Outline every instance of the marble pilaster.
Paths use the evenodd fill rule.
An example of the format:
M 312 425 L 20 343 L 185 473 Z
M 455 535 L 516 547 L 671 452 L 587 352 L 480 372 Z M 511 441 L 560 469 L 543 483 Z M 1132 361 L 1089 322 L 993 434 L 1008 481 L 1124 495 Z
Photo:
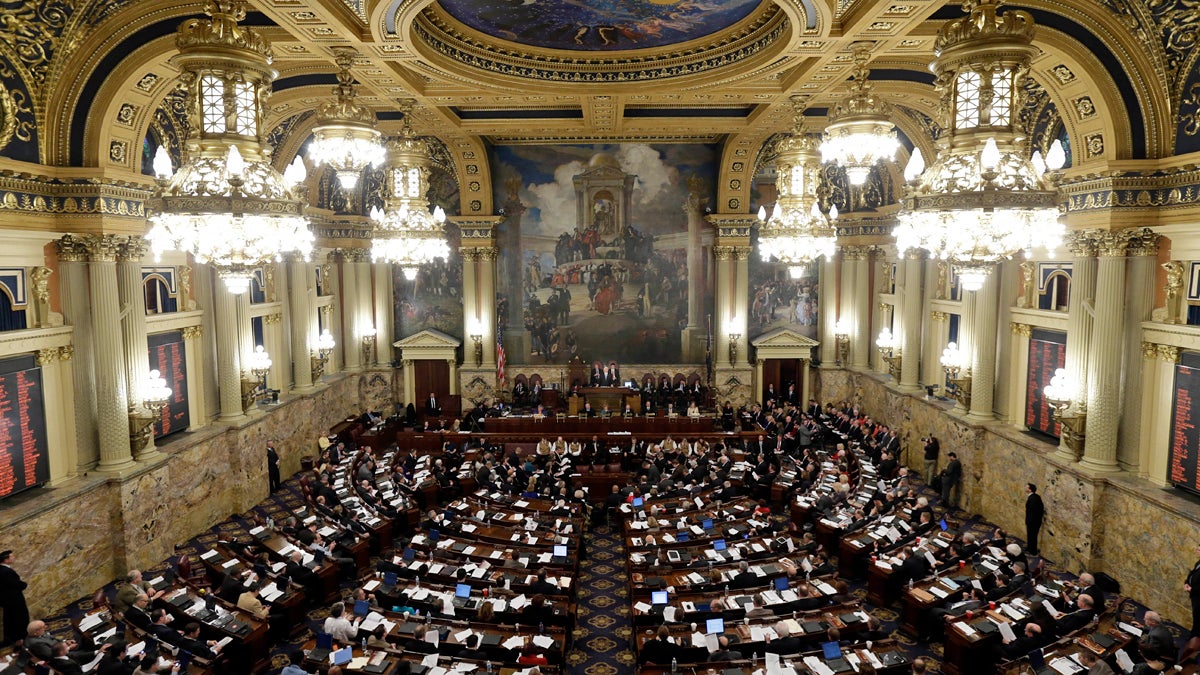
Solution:
M 820 264 L 819 291 L 819 319 L 821 328 L 820 339 L 821 343 L 819 349 L 820 359 L 822 366 L 833 366 L 837 359 L 835 332 L 835 327 L 837 319 L 837 274 L 838 264 L 835 256 L 826 256 Z
M 857 369 L 869 368 L 872 343 L 871 324 L 870 320 L 872 291 L 870 283 L 871 247 L 859 247 L 859 250 L 851 254 L 854 277 L 854 293 L 851 297 L 854 319 L 854 327 L 851 336 L 851 366 Z
M 145 414 L 141 389 L 149 376 L 149 354 L 147 336 L 145 297 L 141 268 L 147 245 L 142 237 L 129 237 L 119 249 L 116 264 L 121 305 L 121 320 L 125 353 L 126 384 L 129 411 Z M 152 436 L 144 447 L 136 453 L 134 458 L 139 461 L 146 461 L 159 456 Z
M 1128 250 L 1126 292 L 1123 311 L 1122 332 L 1123 351 L 1122 378 L 1123 400 L 1127 403 L 1121 406 L 1121 418 L 1118 431 L 1118 461 L 1123 469 L 1137 472 L 1141 470 L 1138 450 L 1143 414 L 1136 404 L 1142 400 L 1143 362 L 1141 351 L 1142 323 L 1150 320 L 1154 304 L 1159 236 L 1148 229 L 1143 229 L 1140 235 L 1132 239 Z
M 289 308 L 291 347 L 292 378 L 295 389 L 299 391 L 306 391 L 312 388 L 313 384 L 311 360 L 313 323 L 314 315 L 312 305 L 313 272 L 310 264 L 303 260 L 295 259 L 288 263 L 289 290 L 290 296 Z
M 1086 405 L 1085 395 L 1088 385 L 1088 361 L 1091 350 L 1093 317 L 1089 308 L 1095 296 L 1096 288 L 1097 262 L 1096 257 L 1097 231 L 1078 231 L 1068 234 L 1067 244 L 1072 253 L 1072 275 L 1068 305 L 1067 342 L 1064 367 L 1068 379 L 1076 388 L 1078 403 L 1074 403 L 1068 412 L 1080 412 Z M 1066 461 L 1074 461 L 1076 452 L 1061 441 L 1055 456 Z
M 359 289 L 360 281 L 359 276 L 358 249 L 342 249 L 341 254 L 341 285 L 341 310 L 342 317 L 340 341 L 342 349 L 344 368 L 349 372 L 357 372 L 362 370 L 361 340 L 362 328 L 360 324 Z
M 238 422 L 244 418 L 241 390 L 241 339 L 238 321 L 238 299 L 221 283 L 217 283 L 214 290 L 215 298 L 217 341 L 217 368 L 220 403 L 220 420 L 224 422 Z

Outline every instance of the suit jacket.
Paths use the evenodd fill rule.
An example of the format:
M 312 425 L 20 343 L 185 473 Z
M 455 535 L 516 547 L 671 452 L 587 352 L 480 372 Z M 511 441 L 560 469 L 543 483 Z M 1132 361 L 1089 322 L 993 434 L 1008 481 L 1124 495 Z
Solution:
M 1036 525 L 1041 523 L 1044 517 L 1044 504 L 1040 494 L 1033 493 L 1027 496 L 1026 507 L 1025 521 L 1027 525 Z
M 1091 610 L 1078 610 L 1065 615 L 1057 620 L 1055 624 L 1055 631 L 1058 636 L 1064 636 L 1074 632 L 1086 626 L 1095 617 L 1095 612 Z
M 1188 575 L 1186 581 L 1187 584 L 1191 586 L 1190 597 L 1195 601 L 1200 599 L 1200 561 L 1198 561 Z
M 0 606 L 6 610 L 11 608 L 24 607 L 25 603 L 23 592 L 27 587 L 27 583 L 23 581 L 15 570 L 6 565 L 0 565 Z
M 55 657 L 48 661 L 49 665 L 57 672 L 61 675 L 82 675 L 84 671 L 81 666 L 70 659 L 66 657 Z
M 759 584 L 759 578 L 755 573 L 748 571 L 737 574 L 733 579 L 730 584 L 732 588 L 737 588 L 741 589 L 753 587 Z
M 642 647 L 641 652 L 641 660 L 646 663 L 652 663 L 662 665 L 667 665 L 671 663 L 672 659 L 677 659 L 682 652 L 681 648 L 677 645 L 660 639 L 656 637 L 645 642 Z
M 804 643 L 800 638 L 793 636 L 788 636 L 790 637 L 774 640 L 766 644 L 765 651 L 769 653 L 786 654 L 794 654 L 799 652 L 804 648 Z
M 435 396 L 426 400 L 425 407 L 426 405 L 426 413 L 430 415 L 436 415 L 440 414 L 440 405 Z

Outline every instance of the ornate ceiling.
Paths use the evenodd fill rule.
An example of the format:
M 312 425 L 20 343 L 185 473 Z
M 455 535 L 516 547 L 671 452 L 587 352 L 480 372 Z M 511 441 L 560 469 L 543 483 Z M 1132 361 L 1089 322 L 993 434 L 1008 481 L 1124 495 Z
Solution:
M 811 132 L 823 128 L 825 111 L 846 94 L 853 63 L 851 44 L 871 42 L 870 70 L 877 92 L 896 106 L 898 126 L 906 141 L 931 155 L 940 122 L 929 63 L 938 27 L 963 13 L 959 4 L 918 0 L 252 0 L 250 20 L 273 42 L 279 74 L 267 119 L 281 164 L 293 157 L 314 122 L 309 112 L 332 96 L 335 48 L 352 47 L 359 52 L 352 72 L 386 132 L 399 130 L 403 100 L 415 100 L 414 126 L 443 140 L 463 189 L 463 214 L 492 213 L 487 144 L 632 141 L 720 143 L 722 151 L 718 200 L 723 213 L 745 206 L 760 151 L 772 136 L 791 128 L 792 98 L 804 100 Z M 162 131 L 179 75 L 168 63 L 178 23 L 200 11 L 201 0 L 23 0 L 14 20 L 0 25 L 0 83 L 9 93 L 0 103 L 16 112 L 13 140 L 0 154 L 15 159 L 65 167 L 97 167 L 139 178 L 142 138 Z M 1028 132 L 1041 142 L 1063 135 L 1070 140 L 1076 171 L 1100 175 L 1129 160 L 1152 160 L 1200 150 L 1199 17 L 1190 0 L 1032 0 L 1014 5 L 1032 13 L 1038 25 Z

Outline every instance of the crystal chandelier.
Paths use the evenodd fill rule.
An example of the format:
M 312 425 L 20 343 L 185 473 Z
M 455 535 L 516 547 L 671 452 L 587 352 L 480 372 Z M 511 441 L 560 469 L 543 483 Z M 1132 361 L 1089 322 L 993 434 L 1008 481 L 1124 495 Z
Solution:
M 449 249 L 444 232 L 445 213 L 438 205 L 431 214 L 426 197 L 430 160 L 428 143 L 414 136 L 406 115 L 401 135 L 388 143 L 389 165 L 387 175 L 388 197 L 383 210 L 373 207 L 370 216 L 374 223 L 372 249 L 372 259 L 377 262 L 389 262 L 400 266 L 407 280 L 414 280 L 420 265 L 449 256 Z
M 168 249 L 192 253 L 198 263 L 211 264 L 233 294 L 247 291 L 254 268 L 292 251 L 308 256 L 314 240 L 303 213 L 304 203 L 294 188 L 304 180 L 304 168 L 298 157 L 282 176 L 271 164 L 263 142 L 263 110 L 276 72 L 271 66 L 271 46 L 255 31 L 237 24 L 246 14 L 243 0 L 207 0 L 204 10 L 212 19 L 189 19 L 181 25 L 175 40 L 180 53 L 171 58 L 188 90 L 190 118 L 183 165 L 172 175 L 171 161 L 164 148 L 159 147 L 153 164 L 160 190 L 150 205 L 152 226 L 146 237 L 156 255 Z
M 376 118 L 370 109 L 356 101 L 356 90 L 350 70 L 353 63 L 354 53 L 350 50 L 337 50 L 336 59 L 339 67 L 338 84 L 333 90 L 338 100 L 321 105 L 317 112 L 317 124 L 313 129 L 313 139 L 308 148 L 308 156 L 314 163 L 328 165 L 334 169 L 342 187 L 347 190 L 353 190 L 356 186 L 361 172 L 367 165 L 380 166 L 386 158 L 380 132 L 375 128 Z
M 825 256 L 833 256 L 836 245 L 836 233 L 830 222 L 838 216 L 836 206 L 832 206 L 828 217 L 820 211 L 816 194 L 820 171 L 813 140 L 803 131 L 803 103 L 794 99 L 794 127 L 792 133 L 780 141 L 776 160 L 778 201 L 769 219 L 764 208 L 759 207 L 758 218 L 763 224 L 760 229 L 759 240 L 760 255 L 764 261 L 775 260 L 788 266 L 790 277 L 796 279 L 804 275 L 806 266 Z
M 856 66 L 850 95 L 832 108 L 820 149 L 824 161 L 838 164 L 844 167 L 851 185 L 862 185 L 876 163 L 893 159 L 900 146 L 891 117 L 891 105 L 874 96 L 868 79 L 869 71 L 867 63 L 872 42 L 856 42 L 852 46 Z
M 915 152 L 904 172 L 909 188 L 894 233 L 899 251 L 918 247 L 952 263 L 965 290 L 980 290 L 995 263 L 1023 251 L 1028 257 L 1036 247 L 1052 251 L 1061 242 L 1065 230 L 1059 219 L 1058 193 L 1046 169 L 1059 170 L 1066 159 L 1057 141 L 1045 160 L 1030 158 L 1016 119 L 1023 103 L 1024 83 L 1035 48 L 1032 44 L 1035 28 L 1032 17 L 1026 11 L 1012 10 L 999 15 L 997 0 L 966 0 L 963 6 L 970 16 L 946 23 L 937 36 L 933 66 L 942 95 L 945 133 L 937 160 L 926 172 L 919 150 Z

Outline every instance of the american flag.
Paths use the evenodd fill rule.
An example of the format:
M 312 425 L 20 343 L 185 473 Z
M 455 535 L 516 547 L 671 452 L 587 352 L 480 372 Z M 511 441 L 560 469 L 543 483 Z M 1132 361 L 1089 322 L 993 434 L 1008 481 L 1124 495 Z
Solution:
M 503 327 L 498 324 L 496 334 L 497 358 L 497 375 L 498 389 L 504 390 L 506 383 L 506 362 L 505 349 L 503 345 Z

